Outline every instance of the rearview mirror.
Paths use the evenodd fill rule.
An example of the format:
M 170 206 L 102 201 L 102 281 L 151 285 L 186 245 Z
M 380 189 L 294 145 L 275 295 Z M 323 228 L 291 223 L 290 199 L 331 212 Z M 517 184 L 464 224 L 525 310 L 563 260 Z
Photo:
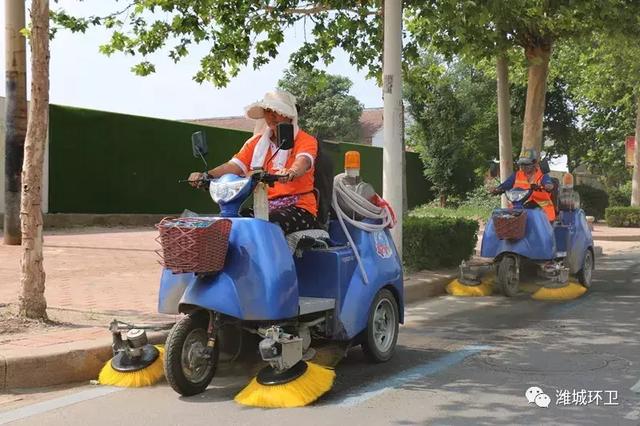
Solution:
M 208 154 L 208 147 L 205 132 L 199 131 L 192 134 L 192 149 L 194 157 L 198 158 L 202 158 Z
M 491 162 L 489 170 L 490 176 L 493 178 L 495 178 L 499 176 L 499 167 L 498 163 L 492 162 Z
M 288 150 L 293 148 L 294 140 L 294 136 L 293 125 L 290 123 L 282 122 L 277 124 L 276 132 L 276 136 L 278 147 L 283 150 Z

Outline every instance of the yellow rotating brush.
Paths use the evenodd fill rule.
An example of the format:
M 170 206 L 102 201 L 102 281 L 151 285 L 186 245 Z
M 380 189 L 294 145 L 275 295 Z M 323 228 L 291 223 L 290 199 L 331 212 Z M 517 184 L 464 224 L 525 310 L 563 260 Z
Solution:
M 131 329 L 126 333 L 127 339 L 123 340 L 119 331 L 112 330 L 114 357 L 108 361 L 99 373 L 98 382 L 103 385 L 126 387 L 140 387 L 153 385 L 162 379 L 164 375 L 163 363 L 164 347 L 160 345 L 156 346 L 148 344 L 145 331 L 140 329 Z
M 447 293 L 454 296 L 488 296 L 492 294 L 494 277 L 493 275 L 489 275 L 480 280 L 480 284 L 474 284 L 470 285 L 460 281 L 460 279 L 456 279 L 450 282 L 446 287 Z
M 534 293 L 533 292 L 532 298 L 536 300 L 571 300 L 576 299 L 584 294 L 588 290 L 583 286 L 573 282 L 568 282 L 566 286 L 556 288 L 552 287 L 542 287 Z
M 316 364 L 300 361 L 291 368 L 283 372 L 279 373 L 269 366 L 261 370 L 258 374 L 234 399 L 240 404 L 250 406 L 270 408 L 288 408 L 305 406 L 313 402 L 332 388 L 335 377 L 335 371 Z

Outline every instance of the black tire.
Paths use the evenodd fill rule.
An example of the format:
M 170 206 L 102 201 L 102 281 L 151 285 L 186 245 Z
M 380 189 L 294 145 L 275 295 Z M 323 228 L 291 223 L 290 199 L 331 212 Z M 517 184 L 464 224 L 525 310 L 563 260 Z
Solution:
M 577 277 L 580 283 L 587 289 L 591 287 L 592 283 L 592 273 L 594 269 L 594 257 L 593 252 L 589 249 L 587 249 L 583 263 L 582 269 L 577 273 Z
M 368 318 L 367 327 L 362 345 L 363 352 L 369 361 L 376 363 L 386 362 L 391 359 L 395 351 L 398 336 L 399 324 L 399 315 L 397 301 L 389 289 L 381 289 L 376 295 L 371 305 Z M 385 331 L 384 336 L 380 337 L 380 330 L 376 328 L 376 321 L 385 327 Z
M 214 347 L 213 356 L 208 362 L 202 359 L 202 364 L 194 365 L 192 361 L 197 361 L 197 351 L 201 349 L 202 343 L 206 348 L 206 341 L 208 322 L 208 314 L 200 312 L 193 315 L 186 316 L 173 326 L 166 340 L 164 364 L 165 375 L 168 382 L 175 391 L 184 396 L 192 396 L 203 392 L 210 383 L 215 374 L 218 362 L 219 352 L 218 343 Z M 186 342 L 189 347 L 185 347 Z
M 508 297 L 513 297 L 517 295 L 519 291 L 519 272 L 517 269 L 517 262 L 515 257 L 511 255 L 505 255 L 501 260 L 498 267 L 497 280 L 500 288 L 503 294 Z

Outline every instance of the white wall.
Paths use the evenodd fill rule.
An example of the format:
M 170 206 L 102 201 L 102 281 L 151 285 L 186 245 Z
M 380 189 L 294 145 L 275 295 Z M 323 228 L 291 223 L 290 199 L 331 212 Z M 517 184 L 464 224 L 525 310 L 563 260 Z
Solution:
M 382 149 L 383 145 L 383 141 L 384 127 L 382 126 L 377 132 L 373 134 L 372 139 L 372 146 L 381 147 Z
M 5 173 L 4 175 L 5 163 L 5 125 L 6 113 L 5 98 L 0 96 L 0 213 L 4 213 L 5 202 L 4 197 Z M 48 198 L 49 176 L 48 169 L 49 171 L 49 161 L 48 138 L 47 140 L 43 170 L 42 203 L 43 214 L 48 212 Z

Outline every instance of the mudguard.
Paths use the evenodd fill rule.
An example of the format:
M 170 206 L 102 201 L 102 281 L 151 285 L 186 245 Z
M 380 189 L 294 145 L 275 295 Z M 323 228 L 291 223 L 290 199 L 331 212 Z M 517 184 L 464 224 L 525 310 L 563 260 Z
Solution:
M 575 274 L 581 270 L 583 264 L 586 251 L 593 248 L 593 239 L 584 211 L 581 209 L 570 211 L 561 211 L 560 216 L 562 224 L 566 226 L 568 231 L 567 242 L 568 240 L 567 263 L 570 269 L 570 273 Z
M 280 227 L 264 220 L 249 218 L 230 218 L 233 222 L 224 269 L 215 275 L 197 276 L 193 273 L 183 274 L 174 274 L 165 269 L 162 274 L 159 298 L 159 312 L 173 314 L 183 311 L 185 305 L 194 305 L 235 317 L 242 320 L 278 320 L 297 317 L 299 300 L 297 279 L 292 256 Z
M 404 307 L 403 274 L 402 265 L 392 238 L 388 229 L 383 231 L 369 232 L 347 225 L 352 238 L 359 251 L 368 279 L 366 283 L 353 255 L 354 268 L 347 284 L 342 287 L 343 294 L 337 314 L 339 327 L 334 338 L 344 340 L 353 338 L 366 328 L 372 302 L 379 290 L 384 287 L 388 287 L 397 299 L 400 323 L 404 322 Z M 346 244 L 346 238 L 341 228 L 337 222 L 332 222 L 330 229 L 332 239 Z

